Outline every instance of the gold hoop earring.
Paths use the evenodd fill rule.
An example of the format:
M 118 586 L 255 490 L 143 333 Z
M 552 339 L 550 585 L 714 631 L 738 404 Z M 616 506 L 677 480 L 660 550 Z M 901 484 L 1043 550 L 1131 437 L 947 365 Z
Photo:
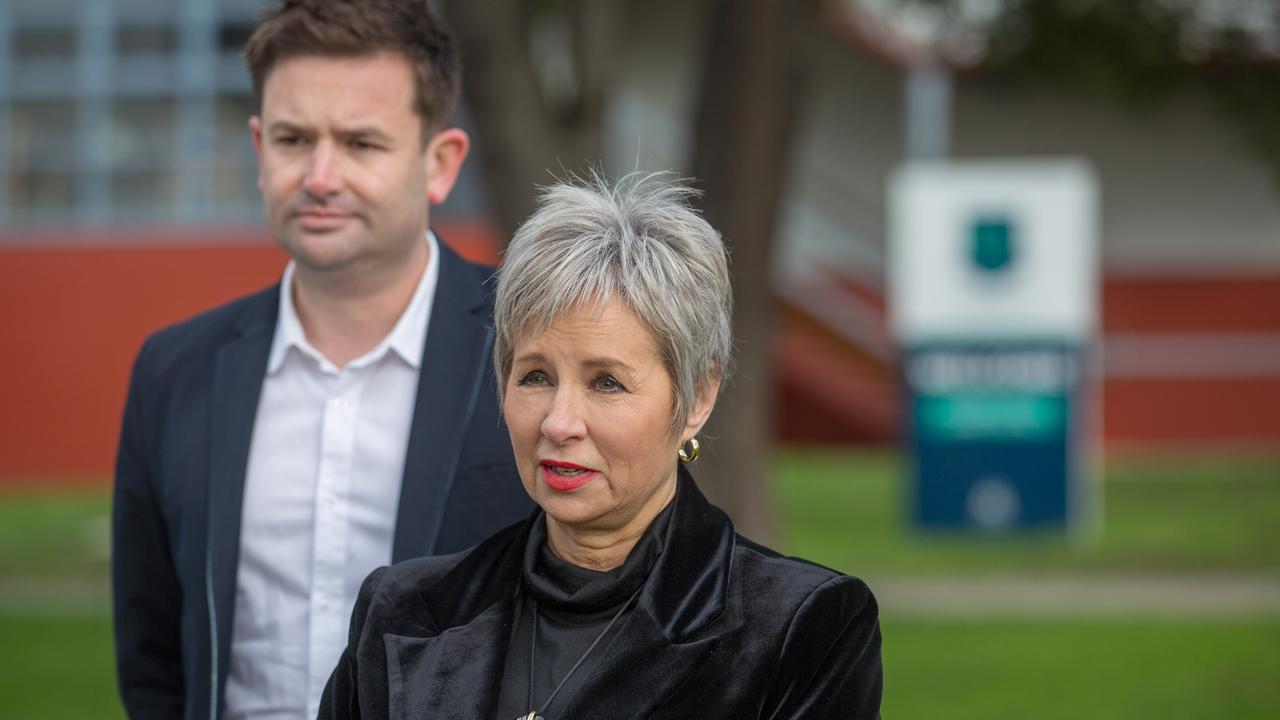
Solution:
M 690 463 L 696 460 L 700 455 L 700 445 L 695 436 L 687 441 L 690 448 L 687 452 L 683 443 L 678 451 L 679 458 L 683 462 Z

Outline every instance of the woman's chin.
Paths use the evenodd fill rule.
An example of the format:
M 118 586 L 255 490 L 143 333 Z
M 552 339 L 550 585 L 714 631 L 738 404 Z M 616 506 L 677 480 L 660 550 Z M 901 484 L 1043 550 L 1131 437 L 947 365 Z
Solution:
M 594 503 L 585 498 L 577 497 L 568 497 L 558 494 L 550 497 L 535 498 L 549 519 L 566 530 L 575 532 L 590 531 L 602 516 L 607 514 L 608 510 L 600 507 L 599 503 Z

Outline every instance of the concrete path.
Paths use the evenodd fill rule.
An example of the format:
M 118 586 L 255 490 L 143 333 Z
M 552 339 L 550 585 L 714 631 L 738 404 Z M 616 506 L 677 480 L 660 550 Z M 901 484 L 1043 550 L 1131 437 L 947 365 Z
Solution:
M 867 578 L 885 616 L 1004 618 L 1099 617 L 1115 616 L 1223 618 L 1268 616 L 1280 618 L 1280 575 L 1178 575 L 1096 575 L 875 577 Z
M 11 615 L 60 616 L 103 615 L 110 613 L 110 586 L 108 578 L 0 578 L 0 614 Z
M 865 578 L 876 594 L 883 616 L 889 617 L 978 618 L 1025 619 L 1131 617 L 1203 618 L 1280 617 L 1280 573 L 1273 575 L 1097 575 L 885 576 Z M 109 613 L 109 583 L 106 578 L 0 578 L 0 613 L 15 615 L 88 615 Z

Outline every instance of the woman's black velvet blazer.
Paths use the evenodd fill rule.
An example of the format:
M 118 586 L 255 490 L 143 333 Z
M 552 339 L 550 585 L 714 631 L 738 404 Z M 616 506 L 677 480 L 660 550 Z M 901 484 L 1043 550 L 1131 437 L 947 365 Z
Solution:
M 682 470 L 665 546 L 624 625 L 601 654 L 562 717 L 599 720 L 721 718 L 877 718 L 882 688 L 881 641 L 875 599 L 862 581 L 798 559 L 784 557 L 736 535 L 726 514 L 710 504 Z M 513 720 L 494 716 L 522 574 L 522 560 L 531 520 L 500 532 L 474 548 L 461 554 L 413 560 L 375 571 L 363 584 L 353 615 L 349 642 L 325 690 L 319 718 Z

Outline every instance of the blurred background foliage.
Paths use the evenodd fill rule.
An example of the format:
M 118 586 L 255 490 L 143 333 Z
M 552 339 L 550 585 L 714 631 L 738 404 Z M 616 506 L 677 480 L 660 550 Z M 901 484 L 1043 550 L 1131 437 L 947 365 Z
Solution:
M 1194 85 L 1208 92 L 1270 164 L 1280 185 L 1280 63 L 1275 62 L 1280 43 L 1280 3 L 1264 0 L 1008 0 L 978 4 L 968 0 L 888 0 L 900 12 L 914 7 L 940 15 L 938 43 L 944 51 L 950 43 L 982 45 L 977 66 L 995 81 L 1024 87 L 1048 85 L 1097 99 L 1156 112 L 1179 93 Z

